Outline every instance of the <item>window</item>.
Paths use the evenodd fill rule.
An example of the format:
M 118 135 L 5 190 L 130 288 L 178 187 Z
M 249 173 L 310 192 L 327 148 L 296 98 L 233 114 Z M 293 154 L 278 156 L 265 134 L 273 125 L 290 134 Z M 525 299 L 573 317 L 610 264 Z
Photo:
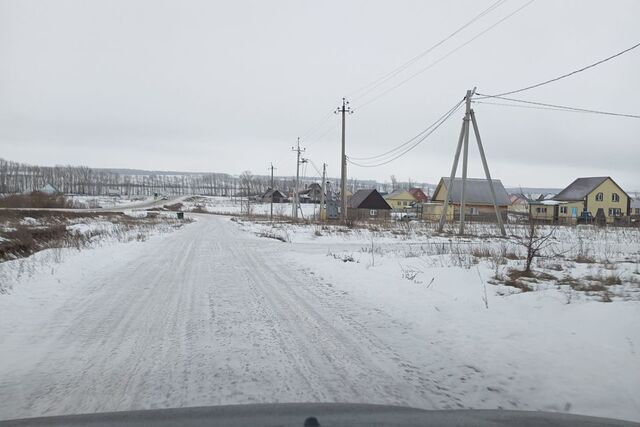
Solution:
M 470 214 L 473 215 L 479 215 L 479 211 L 477 207 L 471 207 L 470 210 Z
M 600 192 L 596 194 L 595 200 L 598 201 L 603 201 L 604 197 L 602 192 Z
M 621 209 L 619 208 L 609 208 L 608 213 L 609 211 L 609 216 L 621 216 Z
M 371 209 L 369 213 L 371 217 L 372 216 L 377 216 L 377 210 L 375 209 Z
M 401 201 L 397 201 L 397 205 L 400 206 L 401 206 Z
M 560 209 L 560 213 L 563 214 L 567 214 L 568 212 L 568 208 L 565 206 L 561 206 Z
M 635 208 L 635 212 L 636 214 L 640 214 L 640 208 Z
M 537 207 L 536 210 L 537 213 L 545 213 L 547 212 L 547 208 L 545 207 Z
M 612 193 L 612 202 L 619 202 L 620 200 L 620 198 L 618 194 L 616 193 Z

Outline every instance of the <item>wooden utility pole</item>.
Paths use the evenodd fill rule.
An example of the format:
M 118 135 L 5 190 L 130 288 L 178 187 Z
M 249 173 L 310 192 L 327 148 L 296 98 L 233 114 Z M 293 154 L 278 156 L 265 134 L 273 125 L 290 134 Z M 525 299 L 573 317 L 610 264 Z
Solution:
M 346 117 L 347 112 L 348 114 L 354 113 L 348 105 L 349 103 L 344 97 L 342 100 L 342 106 L 337 109 L 334 113 L 341 113 L 342 120 L 341 145 L 341 203 L 340 218 L 341 222 L 345 223 L 347 218 L 347 200 L 346 195 L 347 175 L 346 146 L 345 141 L 346 131 L 345 133 Z
M 321 188 L 320 206 L 319 213 L 319 220 L 323 221 L 324 220 L 326 219 L 325 201 L 326 183 L 326 168 L 327 164 L 323 163 L 322 181 Z
M 270 185 L 271 190 L 270 207 L 270 220 L 272 223 L 273 219 L 273 197 L 275 189 L 274 188 L 274 174 L 273 176 L 274 167 L 272 163 L 270 165 L 271 174 Z
M 296 151 L 297 155 L 296 160 L 296 178 L 294 192 L 294 197 L 292 211 L 292 215 L 293 219 L 297 221 L 298 217 L 299 195 L 299 175 L 300 157 L 301 153 L 306 150 L 300 148 L 300 139 L 298 136 L 297 141 L 297 146 L 292 148 L 293 151 Z
M 448 208 L 451 201 L 451 194 L 454 190 L 455 176 L 457 169 L 461 151 L 463 151 L 462 181 L 460 207 L 460 221 L 459 234 L 464 234 L 466 207 L 466 190 L 468 158 L 468 147 L 470 122 L 472 123 L 476 140 L 482 161 L 486 178 L 491 191 L 492 199 L 497 220 L 502 236 L 506 236 L 506 232 L 504 226 L 497 202 L 495 190 L 481 140 L 474 111 L 471 108 L 471 100 L 477 89 L 468 90 L 465 98 L 466 104 L 466 109 L 460 134 L 448 183 L 447 193 L 444 202 L 438 227 L 438 231 L 442 232 L 446 220 Z

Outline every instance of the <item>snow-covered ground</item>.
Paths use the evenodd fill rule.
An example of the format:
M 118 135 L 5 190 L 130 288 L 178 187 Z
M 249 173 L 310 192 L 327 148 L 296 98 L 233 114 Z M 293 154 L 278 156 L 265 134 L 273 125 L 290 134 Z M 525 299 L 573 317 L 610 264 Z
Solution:
M 154 199 L 153 197 L 139 196 L 93 196 L 75 195 L 65 196 L 72 204 L 75 208 L 85 208 L 89 209 L 96 208 L 116 208 L 125 207 L 142 203 L 152 202 Z
M 236 215 L 247 212 L 247 206 L 246 199 L 230 197 L 206 196 L 192 196 L 180 201 L 185 211 L 196 211 L 220 214 Z M 277 217 L 292 217 L 292 203 L 273 203 L 273 215 Z M 249 202 L 249 208 L 252 215 L 270 215 L 271 211 L 271 203 L 265 203 Z M 313 218 L 318 216 L 318 205 L 304 203 L 300 205 L 302 210 L 301 217 L 307 218 Z
M 640 421 L 640 304 L 632 289 L 640 242 L 637 235 L 586 230 L 577 237 L 565 230 L 558 231 L 557 249 L 565 248 L 559 273 L 553 261 L 544 259 L 535 267 L 581 279 L 590 264 L 594 276 L 608 259 L 621 279 L 609 303 L 601 302 L 600 294 L 577 290 L 568 298 L 567 286 L 548 279 L 530 283 L 533 292 L 488 283 L 498 270 L 517 266 L 522 260 L 486 256 L 484 248 L 500 251 L 503 239 L 436 237 L 418 225 L 404 225 L 392 231 L 254 224 L 214 215 L 199 215 L 196 222 L 170 234 L 73 252 L 50 271 L 42 269 L 19 278 L 13 291 L 0 297 L 0 419 L 51 414 L 240 403 L 326 401 L 399 404 L 423 408 L 476 408 L 537 409 L 614 417 Z M 597 259 L 587 265 L 574 261 L 579 254 Z

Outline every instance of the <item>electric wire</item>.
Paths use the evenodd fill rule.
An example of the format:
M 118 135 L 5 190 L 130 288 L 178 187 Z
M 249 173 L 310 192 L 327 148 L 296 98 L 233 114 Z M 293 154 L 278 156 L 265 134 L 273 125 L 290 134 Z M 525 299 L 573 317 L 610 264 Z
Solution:
M 361 104 L 356 107 L 359 110 L 376 101 L 390 92 L 400 87 L 409 81 L 436 65 L 456 52 L 474 41 L 499 25 L 533 3 L 536 0 L 530 0 L 524 4 L 501 19 L 485 29 L 478 33 L 470 39 L 466 41 L 425 67 L 410 75 L 408 77 L 380 93 L 374 97 Z
M 433 128 L 435 126 L 442 120 L 449 115 L 454 111 L 458 109 L 461 104 L 465 101 L 465 97 L 457 103 L 455 105 L 442 115 L 426 128 L 410 139 L 399 145 L 385 152 L 378 155 L 365 157 L 354 157 L 350 156 L 349 158 L 353 160 L 361 161 L 365 161 L 379 159 L 387 156 L 390 154 L 395 155 L 397 151 L 401 151 L 405 147 L 410 144 Z
M 482 11 L 470 20 L 436 43 L 403 64 L 377 79 L 347 95 L 347 98 L 353 98 L 354 101 L 361 98 L 400 73 L 415 63 L 452 38 L 487 14 L 494 10 L 506 2 L 508 0 L 498 0 Z
M 600 110 L 588 109 L 576 107 L 532 101 L 493 95 L 482 94 L 478 93 L 478 95 L 482 97 L 481 99 L 491 98 L 526 104 L 543 107 L 547 107 L 569 111 L 587 113 L 605 115 L 623 117 L 640 119 L 640 115 L 628 114 L 605 111 Z
M 443 117 L 431 128 L 429 132 L 425 134 L 419 139 L 414 143 L 399 153 L 390 158 L 380 162 L 373 164 L 365 164 L 357 162 L 352 161 L 348 156 L 347 161 L 351 164 L 356 166 L 369 168 L 382 166 L 390 163 L 405 155 L 417 147 L 431 135 L 454 114 L 460 107 L 463 103 L 459 103 L 455 108 L 449 111 L 447 115 Z
M 640 42 L 626 49 L 616 53 L 608 57 L 588 65 L 581 68 L 559 76 L 542 82 L 519 89 L 501 93 L 494 95 L 499 96 L 509 95 L 522 92 L 549 84 L 574 75 L 592 68 L 597 66 L 622 55 L 636 48 L 640 47 Z

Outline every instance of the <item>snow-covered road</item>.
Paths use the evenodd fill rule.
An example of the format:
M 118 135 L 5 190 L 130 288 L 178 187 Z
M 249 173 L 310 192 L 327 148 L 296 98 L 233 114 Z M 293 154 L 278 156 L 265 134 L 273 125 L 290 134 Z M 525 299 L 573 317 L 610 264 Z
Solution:
M 411 340 L 406 325 L 376 309 L 367 307 L 277 252 L 282 243 L 241 233 L 226 217 L 206 216 L 171 235 L 123 247 L 113 258 L 88 263 L 80 256 L 55 274 L 64 278 L 59 290 L 34 308 L 26 304 L 23 318 L 17 322 L 15 313 L 0 313 L 0 419 L 71 413 L 258 402 L 334 401 L 402 404 L 426 408 L 457 407 L 457 396 L 448 393 L 413 362 L 400 355 L 384 337 Z M 5 298 L 5 302 L 15 297 L 19 306 L 21 289 Z

